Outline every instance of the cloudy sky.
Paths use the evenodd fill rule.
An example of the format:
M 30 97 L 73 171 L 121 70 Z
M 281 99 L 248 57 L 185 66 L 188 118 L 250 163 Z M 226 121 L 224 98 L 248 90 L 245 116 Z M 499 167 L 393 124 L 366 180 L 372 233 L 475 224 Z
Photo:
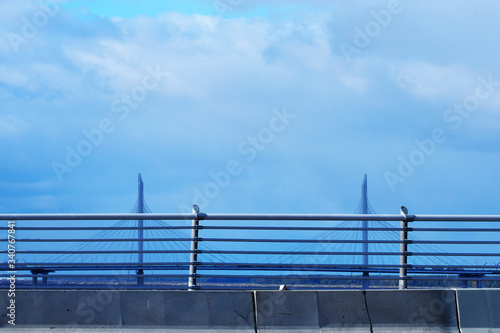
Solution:
M 142 173 L 149 207 L 155 212 L 183 212 L 195 202 L 207 213 L 351 213 L 358 205 L 363 174 L 368 174 L 370 203 L 378 213 L 399 213 L 399 206 L 406 205 L 412 213 L 439 214 L 499 214 L 498 203 L 499 191 L 500 71 L 498 35 L 500 3 L 496 1 L 352 1 L 170 0 L 118 1 L 68 0 L 35 1 L 1 0 L 0 7 L 0 135 L 1 144 L 0 213 L 97 212 L 130 212 L 136 200 L 138 172 Z

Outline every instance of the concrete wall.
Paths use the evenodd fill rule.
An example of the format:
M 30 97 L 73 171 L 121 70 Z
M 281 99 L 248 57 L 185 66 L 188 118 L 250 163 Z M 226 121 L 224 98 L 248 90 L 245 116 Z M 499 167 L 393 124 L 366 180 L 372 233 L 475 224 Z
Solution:
M 500 332 L 500 290 L 414 290 L 400 291 L 396 290 L 342 291 L 266 291 L 252 292 L 248 291 L 220 292 L 196 291 L 126 291 L 25 290 L 16 292 L 15 298 L 10 298 L 5 290 L 0 292 L 0 329 L 5 331 L 28 332 L 58 331 L 71 332 L 94 331 L 125 332 L 167 331 L 176 332 L 390 332 L 460 332 L 459 328 L 464 332 Z M 15 327 L 9 324 L 9 301 L 15 299 Z
M 455 294 L 453 290 L 442 291 L 438 290 L 419 291 L 415 290 L 405 291 L 387 291 L 338 291 L 296 292 L 257 292 L 257 325 L 260 332 L 346 332 L 404 332 L 416 331 L 437 332 L 458 332 L 457 317 L 455 302 Z
M 496 333 L 500 333 L 500 290 L 487 290 L 489 289 L 479 290 L 466 289 L 462 290 L 457 290 L 457 302 L 460 315 L 460 326 L 463 333 L 477 333 L 481 332 Z
M 188 328 L 194 332 L 210 331 L 215 332 L 228 332 L 237 329 L 243 332 L 254 332 L 253 308 L 253 294 L 249 292 L 208 292 L 142 291 L 111 291 L 107 290 L 93 291 L 73 291 L 55 290 L 53 291 L 16 291 L 15 299 L 16 309 L 16 327 L 31 328 L 61 328 L 65 330 L 92 329 L 100 330 L 108 328 L 118 331 L 127 330 L 136 332 L 150 330 L 164 330 L 168 328 L 171 332 Z M 8 296 L 4 291 L 0 299 L 1 316 L 0 329 L 13 328 L 8 322 L 11 319 L 7 316 Z M 245 320 L 249 315 L 252 320 Z

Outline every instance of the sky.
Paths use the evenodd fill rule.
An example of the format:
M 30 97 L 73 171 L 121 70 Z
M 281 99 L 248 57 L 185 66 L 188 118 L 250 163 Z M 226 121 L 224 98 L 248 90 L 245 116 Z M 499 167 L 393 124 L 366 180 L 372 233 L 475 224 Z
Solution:
M 207 213 L 353 213 L 359 203 L 363 174 L 368 174 L 368 194 L 374 210 L 382 214 L 398 214 L 402 204 L 415 214 L 500 214 L 497 202 L 499 196 L 500 134 L 500 45 L 497 41 L 499 1 L 417 1 L 261 0 L 105 1 L 79 0 L 15 1 L 4 0 L 0 2 L 0 152 L 0 213 L 70 213 L 129 212 L 136 202 L 138 173 L 142 174 L 148 208 L 157 213 L 188 212 L 195 202 Z

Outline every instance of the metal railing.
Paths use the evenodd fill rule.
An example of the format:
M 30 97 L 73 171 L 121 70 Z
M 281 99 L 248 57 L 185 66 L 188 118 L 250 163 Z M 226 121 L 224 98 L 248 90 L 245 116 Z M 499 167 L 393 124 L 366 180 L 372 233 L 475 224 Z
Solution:
M 0 252 L 0 288 L 9 288 L 14 277 L 17 288 L 139 288 L 170 289 L 276 289 L 283 285 L 297 289 L 394 288 L 444 287 L 500 287 L 500 215 L 412 215 L 402 206 L 400 214 L 205 214 L 195 205 L 191 214 L 8 214 L 0 215 L 3 248 Z M 360 221 L 371 221 L 367 228 L 356 225 Z M 367 231 L 368 238 L 359 239 L 360 231 Z M 142 227 L 129 223 L 140 219 Z M 107 221 L 119 221 L 113 225 L 103 225 Z M 136 236 L 140 230 L 144 236 L 139 240 Z M 74 225 L 78 221 L 85 221 L 85 225 Z M 420 239 L 416 235 L 426 235 L 428 239 Z M 176 226 L 163 221 L 177 221 Z M 95 237 L 95 232 L 100 232 L 102 237 Z M 192 235 L 181 234 L 190 231 Z M 377 221 L 385 221 L 381 226 Z

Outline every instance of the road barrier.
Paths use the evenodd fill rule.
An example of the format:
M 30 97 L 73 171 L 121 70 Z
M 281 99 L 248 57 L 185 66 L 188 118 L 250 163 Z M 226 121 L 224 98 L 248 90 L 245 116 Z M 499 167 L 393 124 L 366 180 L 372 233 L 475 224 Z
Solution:
M 91 330 L 117 332 L 129 331 L 140 332 L 280 332 L 447 332 L 500 332 L 500 323 L 498 313 L 500 306 L 500 290 L 455 290 L 433 289 L 429 290 L 307 291 L 223 291 L 105 290 L 26 290 L 16 291 L 16 326 L 8 324 L 10 298 L 5 290 L 0 292 L 0 329 L 7 332 L 34 331 L 38 332 L 51 331 L 78 332 Z

